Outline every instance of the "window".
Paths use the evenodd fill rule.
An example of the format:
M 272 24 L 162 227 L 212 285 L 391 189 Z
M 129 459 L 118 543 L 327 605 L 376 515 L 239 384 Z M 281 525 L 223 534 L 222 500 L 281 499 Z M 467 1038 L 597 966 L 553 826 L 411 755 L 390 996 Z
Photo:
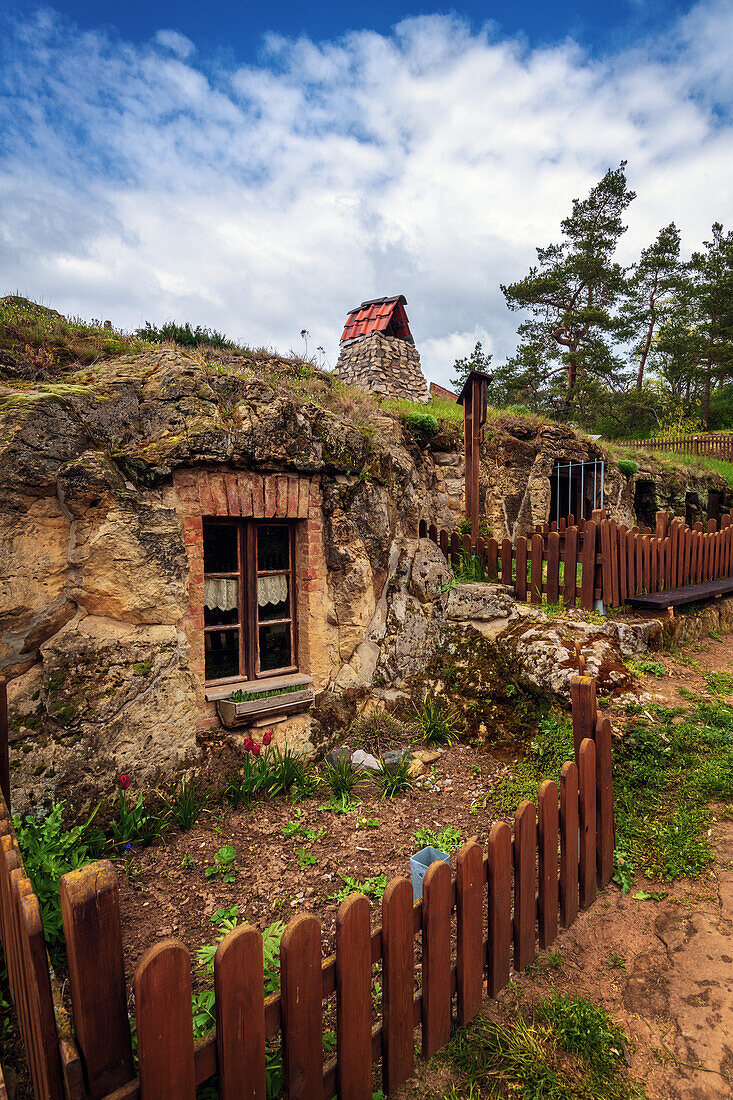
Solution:
M 243 678 L 248 680 L 297 670 L 294 623 L 293 553 L 294 525 L 280 522 L 208 519 L 203 521 L 204 573 L 205 680 L 209 683 Z

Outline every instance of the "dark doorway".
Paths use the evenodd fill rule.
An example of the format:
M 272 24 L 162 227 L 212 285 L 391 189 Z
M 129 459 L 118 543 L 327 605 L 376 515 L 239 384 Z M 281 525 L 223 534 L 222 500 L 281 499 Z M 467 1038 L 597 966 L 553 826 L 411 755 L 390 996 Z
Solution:
M 701 520 L 703 512 L 700 500 L 698 494 L 693 491 L 687 491 L 685 497 L 685 522 L 690 527 L 694 527 L 695 523 Z
M 717 522 L 720 518 L 721 510 L 720 493 L 715 490 L 708 491 L 707 514 L 708 520 L 712 519 Z
M 551 475 L 551 493 L 549 521 L 558 522 L 572 514 L 576 521 L 581 518 L 591 519 L 593 511 L 604 506 L 604 464 L 601 460 L 581 463 L 557 463 Z
M 656 524 L 657 501 L 656 494 L 656 487 L 654 481 L 638 479 L 635 484 L 634 493 L 634 511 L 639 525 L 654 529 Z

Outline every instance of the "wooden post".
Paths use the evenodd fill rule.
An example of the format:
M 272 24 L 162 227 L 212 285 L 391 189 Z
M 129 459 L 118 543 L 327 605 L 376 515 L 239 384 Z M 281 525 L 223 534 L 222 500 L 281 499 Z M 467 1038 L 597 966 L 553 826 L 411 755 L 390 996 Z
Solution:
M 579 764 L 579 751 L 582 740 L 587 737 L 594 738 L 597 716 L 597 708 L 596 685 L 595 680 L 588 676 L 574 676 L 571 680 L 571 694 L 573 730 L 575 761 Z
M 322 1018 L 321 933 L 320 924 L 315 917 L 303 914 L 291 921 L 284 932 L 281 943 L 281 997 L 284 1088 L 289 1100 L 323 1100 L 322 1049 Z
M 336 917 L 337 1038 L 337 1069 L 338 1095 L 356 1100 L 372 1100 L 371 993 L 371 964 L 370 907 L 365 895 L 355 894 L 342 901 Z
M 183 943 L 168 939 L 147 950 L 135 972 L 134 980 L 139 1062 L 140 1100 L 195 1100 L 196 1082 L 192 1020 L 190 953 Z
M 116 873 L 111 863 L 105 860 L 65 874 L 60 881 L 60 898 L 68 960 L 69 980 L 76 1038 L 82 1058 L 89 1097 L 93 1100 L 105 1096 L 134 1077 L 131 1042 L 127 1010 L 127 1001 Z
M 486 419 L 487 386 L 492 377 L 481 372 L 471 371 L 457 399 L 464 409 L 465 508 L 466 516 L 470 521 L 472 541 L 479 536 L 479 480 L 481 432 Z
M 222 1100 L 266 1100 L 266 1062 L 262 936 L 252 925 L 242 925 L 227 935 L 217 949 L 214 962 L 215 985 L 216 1031 L 219 1077 L 219 1095 Z
M 422 1057 L 429 1058 L 447 1042 L 450 1036 L 451 1016 L 451 874 L 449 865 L 440 859 L 428 866 L 423 883 L 422 945 L 423 978 L 422 1001 Z
M 511 830 L 505 822 L 496 822 L 491 829 L 488 842 L 488 992 L 493 998 L 508 983 L 510 970 L 511 924 L 511 897 L 512 845 Z
M 535 924 L 537 909 L 535 889 L 536 843 L 537 829 L 536 816 L 534 804 L 528 801 L 522 801 L 515 814 L 514 847 L 514 968 L 520 972 L 535 958 Z
M 392 880 L 385 891 L 382 902 L 383 996 L 382 1007 L 382 1056 L 384 1093 L 392 1093 L 412 1075 L 414 1063 L 413 1018 L 413 984 L 414 950 L 413 895 L 411 882 L 404 877 Z
M 480 1012 L 482 1001 L 484 960 L 483 941 L 483 899 L 484 871 L 483 854 L 479 844 L 469 841 L 458 852 L 456 863 L 457 978 L 458 1012 L 459 1025 L 464 1026 Z
M 10 781 L 9 770 L 9 735 L 7 701 L 7 683 L 5 677 L 0 677 L 0 787 L 9 813 L 11 809 Z

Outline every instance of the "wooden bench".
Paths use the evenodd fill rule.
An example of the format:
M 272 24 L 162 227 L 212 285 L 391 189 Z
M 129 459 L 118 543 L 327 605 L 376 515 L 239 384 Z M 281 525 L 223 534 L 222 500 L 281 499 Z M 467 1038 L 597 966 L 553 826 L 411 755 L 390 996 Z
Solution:
M 649 611 L 666 613 L 671 616 L 675 607 L 683 606 L 733 593 L 733 577 L 726 578 L 643 595 L 628 596 L 626 602 L 633 607 Z

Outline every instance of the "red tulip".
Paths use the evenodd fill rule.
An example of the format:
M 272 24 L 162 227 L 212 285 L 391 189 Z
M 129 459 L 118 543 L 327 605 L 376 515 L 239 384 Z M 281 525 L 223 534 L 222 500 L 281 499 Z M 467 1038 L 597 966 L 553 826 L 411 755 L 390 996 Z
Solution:
M 243 746 L 246 752 L 253 751 L 254 743 L 251 737 L 247 737 L 243 742 Z
M 131 782 L 130 774 L 124 773 L 119 776 L 119 785 L 122 790 L 127 790 L 130 786 L 130 780 Z
M 264 746 L 269 746 L 271 742 L 272 738 L 272 734 L 270 731 L 266 731 L 263 736 L 262 742 Z
M 254 756 L 259 756 L 261 752 L 261 747 L 258 743 L 253 743 L 252 748 L 252 752 Z

